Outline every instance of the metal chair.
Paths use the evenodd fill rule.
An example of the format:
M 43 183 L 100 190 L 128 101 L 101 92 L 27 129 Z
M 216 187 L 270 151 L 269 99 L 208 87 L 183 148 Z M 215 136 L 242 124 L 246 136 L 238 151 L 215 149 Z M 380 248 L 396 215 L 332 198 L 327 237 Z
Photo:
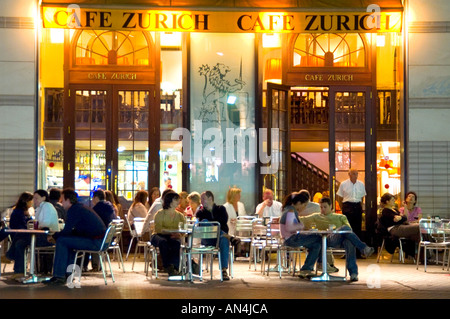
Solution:
M 405 263 L 405 256 L 403 249 L 403 245 L 402 240 L 405 240 L 405 238 L 398 238 L 396 237 L 391 239 L 396 240 L 398 240 L 399 244 L 399 246 L 395 248 L 395 250 L 393 254 L 391 256 L 391 263 L 393 260 L 394 255 L 398 247 L 399 260 L 403 263 Z M 383 250 L 385 249 L 385 243 L 387 239 L 390 239 L 388 237 L 384 236 L 382 240 L 382 244 L 380 248 L 379 249 L 377 258 L 377 262 L 378 264 L 383 254 Z
M 302 253 L 303 253 L 307 254 L 307 250 L 305 247 L 301 246 L 296 247 L 284 245 L 284 240 L 283 238 L 281 239 L 282 243 L 281 247 L 280 247 L 282 255 L 281 255 L 284 260 L 284 267 L 287 268 L 287 272 L 292 275 L 295 276 L 297 269 L 297 258 L 299 262 L 299 270 L 301 267 L 301 263 Z M 281 277 L 281 271 L 280 273 L 280 279 Z
M 157 279 L 158 277 L 158 258 L 159 248 L 152 245 L 150 241 L 147 241 L 145 246 L 144 247 L 144 271 L 147 277 L 148 275 L 149 266 L 151 265 L 152 271 L 151 270 L 152 277 L 154 273 Z M 150 232 L 151 234 L 154 227 L 154 221 L 150 221 Z
M 250 248 L 249 269 L 251 268 L 252 260 L 254 264 L 254 268 L 256 271 L 256 266 L 257 262 L 260 258 L 260 254 L 265 244 L 265 238 L 267 231 L 267 227 L 264 223 L 264 220 L 260 218 L 256 218 L 252 220 L 252 238 Z
M 241 240 L 241 244 L 247 243 L 250 244 L 252 240 L 252 223 L 255 218 L 254 216 L 238 216 L 236 222 L 235 234 L 233 235 L 237 238 Z
M 444 251 L 444 258 L 445 260 L 446 252 L 450 247 L 449 234 L 444 226 L 450 220 L 442 220 L 438 218 L 431 218 L 429 219 L 421 219 L 419 222 L 420 236 L 420 240 L 418 250 L 416 269 L 420 268 L 419 267 L 420 257 L 420 251 L 422 247 L 424 250 L 424 270 L 426 273 L 427 261 L 427 250 L 436 250 L 436 258 L 438 258 L 438 253 L 439 249 Z M 443 265 L 445 263 L 443 259 Z M 438 259 L 436 260 L 438 263 Z
M 138 251 L 139 247 L 142 247 L 144 251 L 144 255 L 145 253 L 145 248 L 147 245 L 147 241 L 143 239 L 143 237 L 146 232 L 143 231 L 143 228 L 145 220 L 144 218 L 134 218 L 134 224 L 136 232 L 136 242 L 135 249 L 132 266 L 132 270 L 134 270 L 135 260 L 136 262 L 136 256 L 138 255 Z M 150 228 L 150 233 L 151 235 L 152 231 Z
M 132 220 L 134 221 L 133 225 L 130 224 L 128 218 L 127 214 L 123 215 L 127 223 L 127 225 L 129 229 L 131 237 L 126 257 L 126 261 L 127 260 L 134 240 L 139 241 L 142 235 L 142 234 L 138 231 L 143 229 L 142 228 L 143 224 L 145 220 L 146 219 L 137 217 Z M 137 248 L 135 253 L 136 255 L 137 250 Z
M 7 244 L 5 248 L 5 251 L 8 251 L 11 245 L 12 241 L 11 237 L 9 234 L 5 240 L 7 241 Z M 10 218 L 8 217 L 4 217 L 3 220 L 6 228 L 9 228 L 9 224 Z M 5 272 L 6 266 L 7 265 L 6 262 L 3 266 L 3 272 Z M 2 252 L 1 253 L 2 246 L 0 241 L 0 243 L 0 255 Z M 1 260 L 0 262 L 0 275 L 1 273 Z
M 99 256 L 100 264 L 103 275 L 104 281 L 107 286 L 106 272 L 104 266 L 104 260 L 105 256 L 108 262 L 111 275 L 112 281 L 115 282 L 115 279 L 113 273 L 109 255 L 108 251 L 114 238 L 116 232 L 114 223 L 108 226 L 106 231 L 102 242 L 99 250 L 76 250 L 74 261 L 73 265 L 77 265 L 77 260 L 81 253 L 81 265 L 83 265 L 85 256 L 86 253 L 91 254 L 98 254 Z M 80 269 L 79 274 L 79 282 L 81 282 L 82 269 Z M 76 267 L 73 266 L 72 271 L 72 277 L 73 279 Z
M 183 255 L 182 262 L 186 260 L 189 265 L 191 272 L 187 274 L 192 282 L 194 280 L 194 276 L 192 273 L 192 255 L 199 255 L 199 263 L 200 272 L 198 277 L 202 282 L 203 278 L 202 274 L 203 258 L 204 255 L 211 255 L 210 264 L 211 281 L 213 278 L 213 260 L 214 255 L 218 255 L 218 261 L 221 279 L 222 282 L 223 280 L 220 251 L 219 243 L 220 239 L 221 230 L 219 222 L 199 222 L 194 225 L 192 229 L 192 233 L 189 237 L 187 245 L 183 247 Z M 204 240 L 215 240 L 215 244 L 205 244 L 204 245 Z M 200 239 L 203 243 L 197 243 L 195 239 Z
M 120 219 L 115 219 L 109 224 L 115 226 L 115 231 L 114 238 L 109 248 L 108 249 L 113 251 L 114 253 L 114 258 L 119 257 L 118 260 L 119 269 L 121 265 L 124 273 L 125 271 L 121 247 L 122 233 L 124 226 L 124 220 Z
M 268 258 L 267 269 L 267 275 L 271 274 L 270 273 L 270 269 L 271 257 L 272 252 L 276 252 L 277 256 L 277 269 L 279 273 L 279 277 L 281 278 L 282 268 L 281 254 L 282 250 L 282 241 L 280 232 L 279 223 L 269 222 L 266 228 L 265 242 L 262 248 L 262 255 L 261 272 L 265 275 L 265 261 L 266 253 Z
M 43 255 L 53 255 L 54 257 L 56 246 L 54 245 L 50 245 L 52 246 L 36 246 L 35 249 L 36 260 L 35 267 L 34 271 L 37 272 L 41 270 L 40 256 Z M 31 253 L 30 250 L 30 246 L 28 246 L 24 255 L 24 265 L 25 263 L 24 272 L 24 276 L 26 276 L 27 275 L 27 271 L 28 257 Z M 34 218 L 27 221 L 27 229 L 34 229 Z
M 0 256 L 2 252 L 1 253 L 2 248 L 2 245 L 0 241 Z M 1 258 L 0 260 L 0 278 L 1 276 Z

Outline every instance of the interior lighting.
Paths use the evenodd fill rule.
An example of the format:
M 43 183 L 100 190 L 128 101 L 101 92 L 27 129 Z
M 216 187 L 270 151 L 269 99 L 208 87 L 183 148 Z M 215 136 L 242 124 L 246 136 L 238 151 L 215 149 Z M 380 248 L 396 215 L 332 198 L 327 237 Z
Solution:
M 384 47 L 385 45 L 385 35 L 377 35 L 376 38 L 376 43 L 377 47 Z
M 235 97 L 237 96 L 231 95 L 229 97 L 228 95 L 227 104 L 229 104 L 234 105 L 236 101 L 237 98 Z
M 52 28 L 51 30 L 50 28 L 50 42 L 56 44 L 60 43 L 64 43 L 64 29 L 56 29 Z
M 268 81 L 276 83 L 281 83 L 282 74 L 281 63 L 281 59 L 271 58 L 273 59 L 268 59 L 266 62 L 265 71 L 265 75 L 264 77 L 265 81 Z
M 262 37 L 262 44 L 263 48 L 280 48 L 281 46 L 281 39 L 280 34 L 276 33 L 264 33 Z
M 181 33 L 179 32 L 163 32 L 165 33 L 161 33 L 161 46 L 164 47 L 181 47 Z

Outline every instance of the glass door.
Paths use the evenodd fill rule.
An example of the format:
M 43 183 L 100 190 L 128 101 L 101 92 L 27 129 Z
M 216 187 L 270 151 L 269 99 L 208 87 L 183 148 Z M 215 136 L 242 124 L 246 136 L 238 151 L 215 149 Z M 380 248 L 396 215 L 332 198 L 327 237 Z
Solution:
M 330 87 L 330 119 L 335 119 L 330 121 L 330 141 L 334 141 L 334 143 L 330 142 L 330 184 L 331 192 L 335 200 L 340 183 L 349 178 L 348 174 L 351 168 L 358 170 L 358 180 L 362 181 L 365 185 L 367 194 L 371 193 L 370 189 L 373 185 L 371 170 L 373 170 L 373 132 L 371 104 L 371 87 L 346 87 L 342 88 L 338 87 Z M 366 206 L 370 196 L 366 196 L 365 202 Z
M 276 200 L 281 201 L 291 191 L 290 186 L 290 179 L 286 173 L 289 172 L 290 158 L 289 114 L 290 98 L 289 87 L 281 85 L 270 83 L 267 83 L 267 105 L 263 112 L 263 128 L 267 128 L 267 138 L 266 143 L 263 143 L 263 151 L 270 158 L 270 162 L 260 159 L 264 164 L 261 169 L 261 173 L 263 178 L 263 188 L 268 188 L 273 190 L 275 195 Z
M 126 199 L 132 201 L 136 192 L 140 190 L 148 190 L 149 174 L 149 113 L 150 109 L 149 90 L 123 89 L 114 90 L 115 97 L 118 97 L 118 118 L 117 129 L 113 133 L 117 132 L 117 147 L 114 145 L 113 161 L 117 164 L 117 169 L 114 164 L 114 173 L 113 177 L 114 181 L 113 188 L 117 195 Z
M 148 190 L 149 180 L 155 183 L 159 183 L 159 177 L 157 169 L 149 170 L 149 162 L 153 157 L 153 162 L 158 163 L 159 159 L 159 149 L 153 147 L 149 151 L 149 141 L 153 138 L 159 142 L 159 125 L 149 136 L 149 127 L 153 127 L 150 113 L 150 96 L 151 88 L 147 86 L 141 88 L 136 85 L 132 88 L 123 85 L 119 86 L 110 85 L 98 86 L 89 85 L 89 89 L 84 86 L 71 86 L 69 96 L 70 106 L 66 115 L 67 133 L 64 145 L 64 153 L 70 156 L 64 157 L 66 169 L 64 179 L 65 187 L 73 187 L 78 193 L 82 202 L 89 205 L 93 191 L 99 188 L 113 191 L 121 198 L 132 201 L 136 192 L 140 190 Z M 158 108 L 154 108 L 153 115 L 154 121 L 159 122 Z
M 105 189 L 109 189 L 110 185 L 110 177 L 111 167 L 107 150 L 111 149 L 111 141 L 109 133 L 112 117 L 111 89 L 105 88 L 92 89 L 74 88 L 71 93 L 72 104 L 74 108 L 74 150 L 73 155 L 74 165 L 73 174 L 75 191 L 78 192 L 81 201 L 85 203 L 89 202 L 92 192 L 98 188 Z

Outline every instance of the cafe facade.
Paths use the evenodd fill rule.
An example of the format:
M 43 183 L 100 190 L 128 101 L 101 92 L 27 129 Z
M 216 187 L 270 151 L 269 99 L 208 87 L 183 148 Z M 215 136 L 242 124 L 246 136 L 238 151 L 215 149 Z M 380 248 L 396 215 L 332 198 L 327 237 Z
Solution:
M 380 196 L 386 192 L 398 195 L 400 202 L 407 190 L 417 191 L 420 205 L 430 215 L 446 216 L 447 210 L 450 139 L 444 120 L 449 110 L 448 61 L 445 57 L 449 7 L 445 1 L 436 1 L 435 8 L 429 8 L 426 1 L 200 1 L 122 1 L 116 0 L 56 1 L 8 1 L 1 4 L 4 13 L 1 31 L 3 41 L 0 98 L 1 118 L 0 197 L 1 210 L 12 205 L 21 191 L 55 187 L 73 187 L 88 204 L 92 190 L 99 188 L 113 190 L 126 205 L 131 203 L 137 191 L 157 187 L 189 192 L 211 190 L 216 196 L 216 202 L 223 204 L 229 187 L 240 187 L 247 214 L 253 213 L 265 188 L 273 189 L 278 200 L 293 191 L 308 189 L 312 195 L 328 190 L 332 198 L 350 169 L 357 169 L 366 188 L 364 228 L 373 231 Z

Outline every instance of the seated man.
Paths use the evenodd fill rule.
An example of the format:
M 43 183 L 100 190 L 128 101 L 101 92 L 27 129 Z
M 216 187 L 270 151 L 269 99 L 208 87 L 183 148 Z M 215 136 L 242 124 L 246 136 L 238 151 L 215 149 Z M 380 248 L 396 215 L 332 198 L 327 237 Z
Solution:
M 94 191 L 92 201 L 93 209 L 98 215 L 102 220 L 107 228 L 111 222 L 116 218 L 117 218 L 115 213 L 114 206 L 108 201 L 106 201 L 106 196 L 105 191 L 101 189 L 96 189 L 98 190 Z M 100 271 L 99 258 L 98 254 L 89 254 L 91 258 L 92 267 L 92 271 L 97 272 L 95 271 Z M 83 271 L 87 271 L 89 262 L 88 254 L 86 254 L 83 267 Z
M 221 227 L 221 235 L 219 245 L 220 249 L 221 265 L 222 270 L 223 280 L 230 280 L 230 279 L 227 273 L 229 257 L 229 245 L 230 241 L 233 245 L 239 244 L 240 240 L 228 234 L 228 216 L 225 207 L 221 205 L 216 205 L 214 202 L 214 196 L 212 192 L 206 191 L 201 194 L 201 202 L 203 207 L 197 212 L 196 216 L 199 221 L 216 221 L 220 223 Z
M 298 192 L 307 195 L 308 199 L 308 203 L 306 207 L 303 211 L 299 213 L 299 216 L 307 216 L 316 213 L 320 213 L 320 205 L 317 203 L 310 200 L 311 198 L 311 196 L 308 190 L 303 189 Z
M 356 248 L 360 250 L 363 256 L 369 257 L 374 253 L 374 248 L 368 246 L 360 240 L 358 236 L 352 232 L 351 233 L 335 234 L 328 235 L 328 245 L 331 247 L 339 248 L 343 247 L 346 252 L 346 260 L 347 268 L 349 272 L 351 281 L 358 281 L 358 268 L 356 262 Z M 300 219 L 306 226 L 315 223 L 318 229 L 328 229 L 330 225 L 335 225 L 338 230 L 352 230 L 345 215 L 337 214 L 333 213 L 331 209 L 331 198 L 323 197 L 320 202 L 321 213 L 312 214 L 312 215 L 304 217 L 300 217 Z
M 62 204 L 67 213 L 67 219 L 63 230 L 54 234 L 52 239 L 56 240 L 56 245 L 54 261 L 53 277 L 49 281 L 43 282 L 52 285 L 64 285 L 66 282 L 66 273 L 68 270 L 68 266 L 74 264 L 75 251 L 80 249 L 85 250 L 99 250 L 106 230 L 106 226 L 100 217 L 93 211 L 84 206 L 78 202 L 78 194 L 72 189 L 65 189 L 62 193 Z
M 263 193 L 263 202 L 259 204 L 256 208 L 256 214 L 259 218 L 270 217 L 280 217 L 282 213 L 282 203 L 278 201 L 274 200 L 274 195 L 272 190 L 270 189 L 266 189 Z

